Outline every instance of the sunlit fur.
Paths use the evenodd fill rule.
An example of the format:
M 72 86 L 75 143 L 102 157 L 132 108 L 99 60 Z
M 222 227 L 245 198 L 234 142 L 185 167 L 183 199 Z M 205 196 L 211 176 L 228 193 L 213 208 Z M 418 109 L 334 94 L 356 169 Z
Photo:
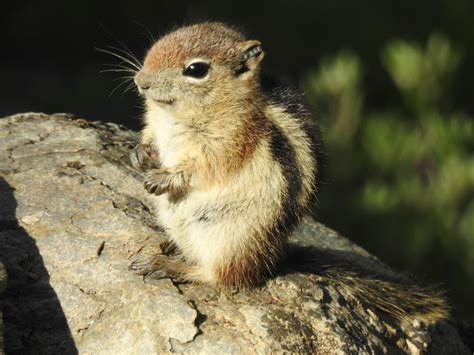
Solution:
M 248 286 L 260 283 L 273 272 L 284 253 L 286 238 L 308 205 L 316 185 L 317 163 L 313 138 L 300 122 L 303 118 L 309 127 L 314 124 L 309 114 L 297 118 L 287 111 L 284 103 L 273 101 L 261 87 L 259 67 L 263 54 L 243 60 L 246 51 L 259 45 L 259 41 L 249 41 L 241 34 L 220 23 L 207 23 L 182 28 L 163 37 L 149 51 L 135 79 L 138 85 L 147 88 L 145 95 L 146 103 L 145 128 L 142 134 L 142 144 L 153 143 L 157 147 L 162 170 L 186 175 L 190 182 L 183 195 L 178 199 L 169 192 L 156 197 L 157 215 L 172 241 L 177 245 L 184 258 L 190 265 L 188 272 L 190 278 L 213 283 Z M 193 80 L 181 74 L 187 63 L 197 58 L 212 63 L 208 76 L 202 80 Z
M 264 79 L 260 72 L 260 63 L 264 55 L 257 50 L 252 51 L 256 56 L 247 58 L 246 53 L 260 45 L 258 41 L 248 40 L 240 33 L 220 23 L 204 23 L 181 28 L 164 36 L 152 46 L 134 80 L 145 98 L 145 127 L 142 133 L 141 144 L 154 146 L 158 152 L 160 169 L 148 173 L 148 186 L 160 183 L 165 184 L 165 193 L 160 192 L 155 199 L 157 218 L 166 231 L 170 241 L 178 247 L 178 257 L 170 258 L 157 256 L 152 267 L 135 265 L 134 270 L 154 271 L 156 275 L 171 275 L 190 280 L 226 285 L 251 286 L 259 284 L 273 274 L 287 251 L 287 238 L 314 198 L 318 184 L 319 160 L 321 153 L 318 131 L 314 119 L 301 103 L 300 95 L 296 91 Z M 196 81 L 182 74 L 186 64 L 198 58 L 211 64 L 208 76 Z M 330 273 L 346 286 L 353 287 L 353 272 Z M 363 277 L 358 277 L 359 282 L 365 282 Z

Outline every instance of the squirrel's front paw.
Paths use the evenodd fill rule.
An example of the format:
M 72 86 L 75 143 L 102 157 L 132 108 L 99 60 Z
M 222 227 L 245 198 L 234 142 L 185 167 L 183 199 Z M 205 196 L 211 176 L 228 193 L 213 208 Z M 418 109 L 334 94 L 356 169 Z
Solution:
M 165 170 L 159 169 L 155 169 L 146 174 L 144 182 L 144 187 L 149 193 L 154 194 L 158 196 L 164 193 L 169 192 L 176 194 L 186 189 L 187 183 L 182 172 L 170 172 Z
M 130 152 L 130 159 L 132 166 L 136 169 L 141 169 L 145 170 L 147 169 L 156 168 L 159 166 L 158 157 L 158 152 L 156 148 L 153 144 L 146 144 L 140 143 Z

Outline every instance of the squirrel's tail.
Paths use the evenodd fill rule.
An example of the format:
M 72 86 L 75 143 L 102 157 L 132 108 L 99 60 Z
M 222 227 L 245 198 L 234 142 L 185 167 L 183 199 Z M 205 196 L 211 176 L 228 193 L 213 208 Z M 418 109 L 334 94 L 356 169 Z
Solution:
M 367 262 L 361 261 L 361 256 L 354 253 L 330 250 L 323 250 L 310 247 L 291 246 L 286 265 L 295 271 L 311 273 L 321 277 L 330 284 L 350 295 L 356 299 L 389 315 L 401 321 L 420 321 L 428 323 L 432 323 L 442 319 L 446 319 L 449 315 L 449 306 L 442 292 L 434 287 L 423 286 L 400 274 L 394 272 L 375 259 L 367 258 Z

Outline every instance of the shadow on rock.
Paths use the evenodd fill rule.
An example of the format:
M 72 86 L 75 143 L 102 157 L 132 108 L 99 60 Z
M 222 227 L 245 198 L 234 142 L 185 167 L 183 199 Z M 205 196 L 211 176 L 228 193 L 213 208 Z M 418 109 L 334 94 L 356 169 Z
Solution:
M 58 353 L 77 354 L 77 350 L 59 300 L 49 281 L 50 279 L 35 241 L 18 223 L 15 214 L 17 203 L 13 193 L 13 189 L 5 180 L 0 177 L 0 260 L 4 263 L 8 276 L 8 283 L 7 290 L 1 295 L 0 302 L 3 312 L 5 328 L 5 350 L 7 354 L 34 353 Z

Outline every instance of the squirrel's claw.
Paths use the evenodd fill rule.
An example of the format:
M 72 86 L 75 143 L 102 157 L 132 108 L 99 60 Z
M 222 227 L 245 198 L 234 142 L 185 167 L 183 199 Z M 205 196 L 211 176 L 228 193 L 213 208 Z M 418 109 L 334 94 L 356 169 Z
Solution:
M 154 169 L 146 174 L 144 182 L 144 187 L 149 193 L 154 194 L 158 196 L 162 194 L 167 192 L 171 192 L 177 194 L 181 192 L 186 189 L 186 181 L 184 178 L 183 173 L 179 172 L 174 173 L 159 169 Z
M 154 168 L 158 168 L 159 166 L 158 157 L 158 153 L 155 146 L 152 144 L 145 144 L 139 143 L 133 149 L 130 153 L 130 161 L 132 166 L 136 169 L 144 170 Z

